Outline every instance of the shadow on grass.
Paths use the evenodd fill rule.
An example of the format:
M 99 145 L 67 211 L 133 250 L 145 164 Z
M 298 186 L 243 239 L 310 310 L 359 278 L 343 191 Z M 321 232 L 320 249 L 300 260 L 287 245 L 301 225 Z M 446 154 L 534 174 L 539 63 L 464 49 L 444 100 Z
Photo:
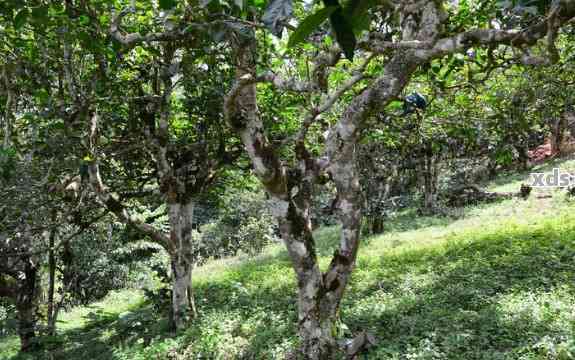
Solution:
M 439 359 L 562 358 L 551 353 L 569 345 L 569 339 L 575 339 L 575 314 L 571 311 L 575 303 L 575 224 L 567 226 L 557 222 L 529 227 L 500 228 L 490 233 L 476 233 L 471 240 L 459 235 L 445 246 L 381 256 L 365 254 L 371 260 L 358 267 L 342 307 L 343 320 L 350 328 L 349 336 L 362 330 L 369 330 L 375 333 L 379 341 L 378 346 L 370 351 L 368 359 L 391 359 L 422 358 Z M 201 307 L 204 315 L 186 335 L 189 355 L 211 354 L 216 358 L 259 359 L 276 358 L 278 349 L 288 349 L 296 342 L 297 321 L 296 293 L 292 270 L 287 262 L 249 265 L 235 270 L 220 282 L 203 284 L 197 291 L 204 299 Z
M 42 337 L 42 350 L 32 354 L 26 354 L 20 353 L 10 359 L 12 360 L 37 359 L 96 359 L 100 360 L 111 359 L 119 359 L 114 349 L 130 347 L 137 343 L 147 343 L 153 338 L 161 340 L 168 337 L 167 324 L 166 320 L 159 318 L 158 314 L 152 307 L 143 305 L 130 311 L 119 314 L 98 309 L 88 313 L 83 318 L 85 325 L 67 330 L 59 331 L 57 336 L 49 337 Z
M 534 226 L 499 228 L 487 233 L 478 232 L 453 237 L 447 245 L 384 255 L 361 254 L 370 261 L 361 261 L 346 295 L 342 309 L 343 320 L 350 328 L 350 334 L 366 329 L 375 333 L 380 343 L 368 355 L 368 359 L 428 359 L 547 359 L 572 358 L 575 353 L 575 315 L 572 310 L 575 305 L 575 220 L 572 216 L 563 222 L 559 219 Z M 189 358 L 272 359 L 291 347 L 296 340 L 297 318 L 295 280 L 289 261 L 280 255 L 259 261 L 251 261 L 229 270 L 215 281 L 203 281 L 195 288 L 200 315 L 178 339 L 176 350 Z M 131 358 L 117 353 L 160 343 L 168 337 L 164 320 L 151 307 L 142 307 L 119 315 L 96 310 L 86 316 L 86 326 L 62 332 L 49 358 L 46 352 L 33 358 L 74 359 L 108 359 Z M 322 244 L 337 240 L 336 229 L 324 230 Z M 165 358 L 167 350 L 163 351 L 157 358 Z
M 486 235 L 465 243 L 450 244 L 444 249 L 434 251 L 414 251 L 384 259 L 370 271 L 379 271 L 378 281 L 360 286 L 366 290 L 350 294 L 345 306 L 346 313 L 345 320 L 354 330 L 369 329 L 377 334 L 379 346 L 371 352 L 375 358 L 439 358 L 443 359 L 556 358 L 575 358 L 575 316 L 572 311 L 575 301 L 575 227 L 556 229 L 546 226 L 535 229 L 507 230 Z M 562 357 L 552 351 L 565 351 Z
M 417 209 L 409 209 L 401 211 L 395 216 L 387 220 L 385 224 L 385 229 L 384 233 L 390 233 L 412 231 L 430 227 L 442 227 L 447 226 L 465 216 L 465 208 L 453 208 L 454 212 L 454 216 L 425 216 L 419 215 Z

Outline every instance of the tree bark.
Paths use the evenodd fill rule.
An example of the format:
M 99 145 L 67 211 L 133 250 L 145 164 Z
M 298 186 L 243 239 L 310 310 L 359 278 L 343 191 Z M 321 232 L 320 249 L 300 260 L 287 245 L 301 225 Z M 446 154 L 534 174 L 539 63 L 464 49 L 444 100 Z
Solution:
M 297 278 L 298 288 L 298 316 L 302 355 L 307 359 L 331 359 L 337 351 L 335 333 L 340 303 L 354 267 L 360 238 L 361 206 L 359 175 L 356 164 L 356 149 L 363 123 L 375 109 L 386 104 L 398 95 L 417 66 L 417 62 L 406 62 L 403 54 L 398 55 L 387 65 L 384 76 L 370 88 L 354 99 L 349 107 L 329 133 L 324 156 L 320 159 L 314 158 L 308 153 L 303 142 L 296 143 L 295 150 L 298 165 L 291 167 L 284 165 L 267 139 L 257 108 L 255 83 L 250 79 L 255 79 L 255 50 L 250 46 L 241 46 L 236 49 L 237 68 L 236 83 L 226 98 L 225 109 L 228 122 L 239 133 L 254 166 L 254 171 L 266 189 L 272 201 L 272 213 L 279 223 L 282 238 L 287 248 Z M 334 255 L 327 271 L 323 274 L 318 265 L 310 218 L 310 200 L 314 182 L 321 171 L 328 171 L 337 189 L 339 217 L 342 228 L 340 244 Z
M 37 268 L 30 258 L 27 258 L 24 265 L 23 278 L 19 280 L 19 288 L 16 297 L 16 302 L 18 325 L 18 332 L 20 339 L 22 352 L 29 352 L 34 351 L 37 347 L 35 340 L 36 318 L 35 313 L 36 307 L 37 285 L 38 277 Z
M 170 231 L 170 246 L 172 288 L 171 319 L 171 327 L 174 332 L 182 329 L 186 326 L 190 319 L 194 317 L 196 312 L 191 285 L 191 278 L 194 261 L 193 256 L 192 226 L 193 224 L 193 201 L 188 201 L 184 203 L 169 203 L 169 209 Z
M 282 213 L 276 212 L 282 238 L 287 248 L 297 278 L 298 290 L 298 319 L 301 342 L 301 352 L 308 359 L 327 359 L 332 358 L 336 350 L 336 344 L 333 333 L 336 318 L 328 295 L 328 291 L 325 287 L 323 275 L 318 265 L 313 236 L 310 215 L 310 198 L 305 190 L 299 189 L 299 193 L 286 204 L 281 199 L 275 198 L 276 206 L 287 205 L 286 211 Z
M 255 76 L 255 43 L 250 44 L 236 44 L 235 50 L 237 63 L 236 74 L 237 83 L 227 96 L 225 106 L 226 116 L 230 124 L 239 134 L 254 165 L 254 171 L 270 195 L 271 210 L 273 215 L 278 222 L 281 235 L 289 254 L 297 278 L 298 288 L 298 319 L 301 342 L 301 353 L 307 359 L 331 359 L 336 349 L 336 343 L 332 333 L 335 318 L 327 313 L 326 294 L 323 276 L 318 264 L 312 230 L 310 204 L 313 182 L 312 170 L 307 162 L 309 158 L 303 146 L 297 148 L 298 165 L 292 168 L 288 168 L 282 164 L 265 135 L 262 122 L 258 114 L 255 84 L 246 81 Z
M 183 329 L 190 319 L 194 317 L 196 312 L 191 285 L 191 276 L 194 263 L 194 253 L 192 237 L 193 213 L 194 204 L 185 191 L 180 190 L 180 183 L 174 174 L 174 170 L 166 157 L 169 119 L 169 107 L 166 101 L 161 112 L 161 119 L 159 129 L 162 141 L 157 141 L 156 148 L 157 152 L 158 180 L 160 188 L 166 199 L 170 228 L 169 237 L 160 230 L 132 216 L 118 198 L 108 191 L 101 178 L 96 154 L 97 132 L 97 114 L 93 115 L 90 128 L 90 142 L 94 159 L 88 166 L 90 183 L 101 203 L 121 221 L 134 227 L 142 233 L 148 235 L 156 242 L 164 247 L 170 255 L 172 294 L 170 314 L 170 327 L 174 332 Z

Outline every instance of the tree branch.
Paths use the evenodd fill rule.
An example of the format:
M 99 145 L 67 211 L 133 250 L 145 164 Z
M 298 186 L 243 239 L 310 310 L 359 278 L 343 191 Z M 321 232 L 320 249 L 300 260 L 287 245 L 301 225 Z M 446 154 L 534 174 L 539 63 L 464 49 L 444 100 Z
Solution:
M 109 211 L 115 215 L 119 220 L 125 224 L 133 226 L 142 233 L 149 236 L 156 242 L 165 247 L 169 247 L 169 237 L 159 230 L 148 224 L 147 224 L 131 215 L 121 201 L 112 195 L 104 184 L 101 177 L 96 152 L 98 118 L 98 114 L 93 114 L 90 124 L 89 144 L 93 159 L 88 165 L 88 169 L 89 181 L 92 188 L 100 201 L 105 207 Z
M 465 50 L 470 47 L 480 45 L 502 44 L 517 47 L 521 47 L 527 45 L 533 45 L 539 40 L 548 35 L 549 39 L 554 40 L 558 29 L 563 25 L 575 17 L 575 0 L 562 0 L 552 10 L 550 16 L 544 20 L 534 25 L 524 29 L 503 30 L 495 29 L 475 29 L 450 37 L 439 39 L 431 49 L 417 50 L 416 54 L 419 58 L 427 60 L 433 58 L 437 58 L 448 54 Z M 552 59 L 555 56 L 551 54 Z
M 152 226 L 138 219 L 131 215 L 123 204 L 110 193 L 103 183 L 100 175 L 98 162 L 94 160 L 89 165 L 89 177 L 91 186 L 100 201 L 108 211 L 112 213 L 123 223 L 132 226 L 142 233 L 148 236 L 157 243 L 165 247 L 169 246 L 169 240 L 168 236 Z
M 412 40 L 395 42 L 383 40 L 383 34 L 379 33 L 371 34 L 368 40 L 360 42 L 357 48 L 362 48 L 375 53 L 380 54 L 385 52 L 389 50 L 406 49 L 429 49 L 433 47 L 434 43 L 433 41 L 428 41 Z
M 154 32 L 143 35 L 139 33 L 126 33 L 120 30 L 121 21 L 127 14 L 131 12 L 131 9 L 124 9 L 117 14 L 117 15 L 113 17 L 109 30 L 112 37 L 123 45 L 128 47 L 132 47 L 144 42 L 168 42 L 178 40 L 188 39 L 194 35 L 193 30 L 202 30 L 207 31 L 210 24 L 204 24 L 190 23 L 184 28 L 171 31 L 161 32 Z
M 355 74 L 345 81 L 338 89 L 328 96 L 324 102 L 319 106 L 311 109 L 310 113 L 303 121 L 300 131 L 296 134 L 295 139 L 296 143 L 302 143 L 305 139 L 308 130 L 312 123 L 316 120 L 318 116 L 327 111 L 348 91 L 360 81 L 366 78 L 365 70 L 371 61 L 375 56 L 372 54 L 366 58 L 366 59 L 354 72 Z M 288 142 L 292 139 L 289 139 L 285 142 Z
M 282 78 L 278 75 L 270 71 L 269 71 L 261 75 L 257 76 L 256 81 L 259 83 L 264 82 L 272 84 L 277 89 L 295 92 L 311 92 L 314 90 L 314 86 L 312 84 L 304 82 L 300 82 L 295 79 L 286 79 Z

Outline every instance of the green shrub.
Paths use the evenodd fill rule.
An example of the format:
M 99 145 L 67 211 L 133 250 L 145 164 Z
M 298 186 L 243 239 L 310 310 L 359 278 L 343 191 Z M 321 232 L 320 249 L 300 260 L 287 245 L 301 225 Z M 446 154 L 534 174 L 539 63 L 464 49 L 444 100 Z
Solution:
M 244 192 L 230 194 L 225 197 L 223 207 L 216 219 L 201 227 L 197 236 L 198 242 L 200 261 L 209 258 L 216 258 L 233 255 L 242 252 L 252 255 L 260 253 L 265 246 L 276 239 L 275 230 L 275 221 L 269 213 L 264 195 Z

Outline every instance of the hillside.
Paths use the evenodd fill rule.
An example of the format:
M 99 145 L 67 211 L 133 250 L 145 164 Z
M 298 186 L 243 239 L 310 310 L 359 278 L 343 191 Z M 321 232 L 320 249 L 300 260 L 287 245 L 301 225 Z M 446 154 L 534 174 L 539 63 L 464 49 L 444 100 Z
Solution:
M 575 359 L 575 205 L 566 199 L 564 191 L 550 191 L 551 197 L 537 197 L 544 192 L 536 190 L 528 200 L 513 199 L 493 204 L 464 208 L 455 217 L 419 217 L 411 210 L 403 212 L 389 222 L 385 234 L 365 239 L 360 250 L 359 260 L 342 307 L 340 330 L 345 337 L 365 329 L 375 334 L 379 344 L 366 355 L 371 359 Z M 137 290 L 115 292 L 99 303 L 74 309 L 62 315 L 59 335 L 48 344 L 53 359 L 263 359 L 282 358 L 296 341 L 296 292 L 292 270 L 282 245 L 273 245 L 255 259 L 240 257 L 214 261 L 196 270 L 194 277 L 199 316 L 188 330 L 173 339 L 166 332 L 166 323 L 151 306 L 144 303 L 142 294 Z M 338 241 L 336 228 L 324 228 L 317 232 L 324 267 L 332 251 L 330 245 Z M 516 190 L 529 174 L 501 176 L 488 185 L 491 190 L 500 191 Z M 0 359 L 26 359 L 17 355 L 18 338 L 0 339 Z M 532 171 L 547 171 L 559 164 L 563 170 L 575 169 L 575 161 L 560 161 L 541 166 Z

